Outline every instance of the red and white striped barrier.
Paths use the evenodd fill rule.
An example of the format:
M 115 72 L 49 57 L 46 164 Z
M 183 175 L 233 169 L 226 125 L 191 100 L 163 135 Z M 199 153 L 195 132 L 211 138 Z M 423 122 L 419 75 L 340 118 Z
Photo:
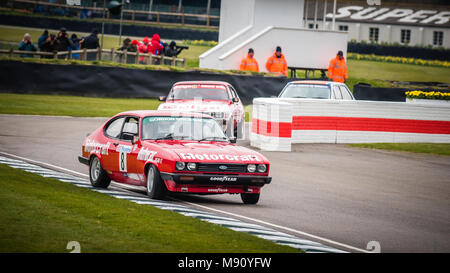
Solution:
M 398 102 L 358 101 L 328 100 L 285 99 L 271 98 L 255 98 L 253 102 L 253 111 L 252 128 L 250 136 L 251 145 L 263 150 L 276 151 L 291 151 L 291 143 L 335 143 L 406 142 L 427 142 L 450 143 L 450 106 L 426 105 Z

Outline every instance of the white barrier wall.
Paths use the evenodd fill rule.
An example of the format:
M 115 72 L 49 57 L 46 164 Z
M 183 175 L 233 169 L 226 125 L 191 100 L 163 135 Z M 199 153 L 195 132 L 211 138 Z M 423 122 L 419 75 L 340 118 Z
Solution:
M 253 102 L 253 108 L 252 129 L 250 137 L 251 145 L 265 150 L 280 151 L 290 151 L 290 143 L 360 143 L 383 142 L 395 143 L 406 142 L 425 142 L 450 143 L 450 107 L 446 106 L 426 105 L 398 102 L 353 101 L 327 100 L 284 99 L 272 98 L 255 98 Z

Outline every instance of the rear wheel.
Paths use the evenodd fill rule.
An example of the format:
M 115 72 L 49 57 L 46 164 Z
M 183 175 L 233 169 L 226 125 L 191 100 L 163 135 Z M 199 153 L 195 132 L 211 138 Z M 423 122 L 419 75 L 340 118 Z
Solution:
M 150 198 L 155 199 L 162 199 L 165 195 L 167 190 L 165 185 L 164 182 L 161 177 L 158 169 L 153 165 L 152 165 L 148 168 L 147 175 L 147 194 Z
M 95 156 L 94 155 L 90 161 L 90 172 L 89 170 L 91 184 L 95 187 L 107 188 L 110 184 L 111 180 L 107 175 L 105 171 L 102 167 L 99 158 Z
M 254 204 L 258 203 L 260 195 L 259 193 L 255 194 L 251 193 L 241 193 L 241 198 L 244 204 Z

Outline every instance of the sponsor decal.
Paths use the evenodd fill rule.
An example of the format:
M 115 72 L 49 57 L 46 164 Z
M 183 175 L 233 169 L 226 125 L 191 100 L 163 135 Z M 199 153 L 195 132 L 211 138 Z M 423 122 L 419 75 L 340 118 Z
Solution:
M 210 181 L 229 182 L 235 182 L 237 181 L 237 177 L 220 176 L 218 177 L 210 177 Z
M 226 170 L 229 168 L 225 165 L 222 165 L 218 167 L 220 168 L 218 169 L 222 170 Z
M 254 155 L 235 155 L 213 154 L 208 154 L 202 153 L 204 154 L 190 153 L 180 153 L 180 155 L 182 159 L 193 160 L 215 160 L 215 161 L 219 160 L 240 161 L 262 161 L 258 156 Z
M 132 151 L 133 146 L 129 145 L 127 145 L 119 144 L 116 149 L 116 152 L 120 152 L 129 153 Z
M 199 84 L 197 85 L 177 85 L 172 88 L 175 89 L 211 89 L 219 89 L 226 90 L 226 87 L 222 85 L 217 85 L 207 84 L 209 85 L 203 84 Z
M 99 153 L 103 155 L 108 155 L 108 150 L 110 146 L 110 142 L 108 142 L 105 144 L 101 144 L 95 141 L 93 141 L 89 139 L 87 139 L 85 145 L 84 151 L 87 152 L 96 151 L 94 152 Z
M 228 189 L 218 188 L 212 188 L 207 190 L 209 191 L 207 192 L 215 192 L 220 193 L 218 192 L 223 193 L 228 192 Z

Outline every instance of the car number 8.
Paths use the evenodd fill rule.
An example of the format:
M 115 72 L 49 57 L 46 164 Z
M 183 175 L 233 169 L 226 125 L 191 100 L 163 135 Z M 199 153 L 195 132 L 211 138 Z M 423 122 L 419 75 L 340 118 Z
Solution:
M 119 155 L 119 168 L 121 172 L 127 172 L 127 153 L 122 151 L 121 151 Z

